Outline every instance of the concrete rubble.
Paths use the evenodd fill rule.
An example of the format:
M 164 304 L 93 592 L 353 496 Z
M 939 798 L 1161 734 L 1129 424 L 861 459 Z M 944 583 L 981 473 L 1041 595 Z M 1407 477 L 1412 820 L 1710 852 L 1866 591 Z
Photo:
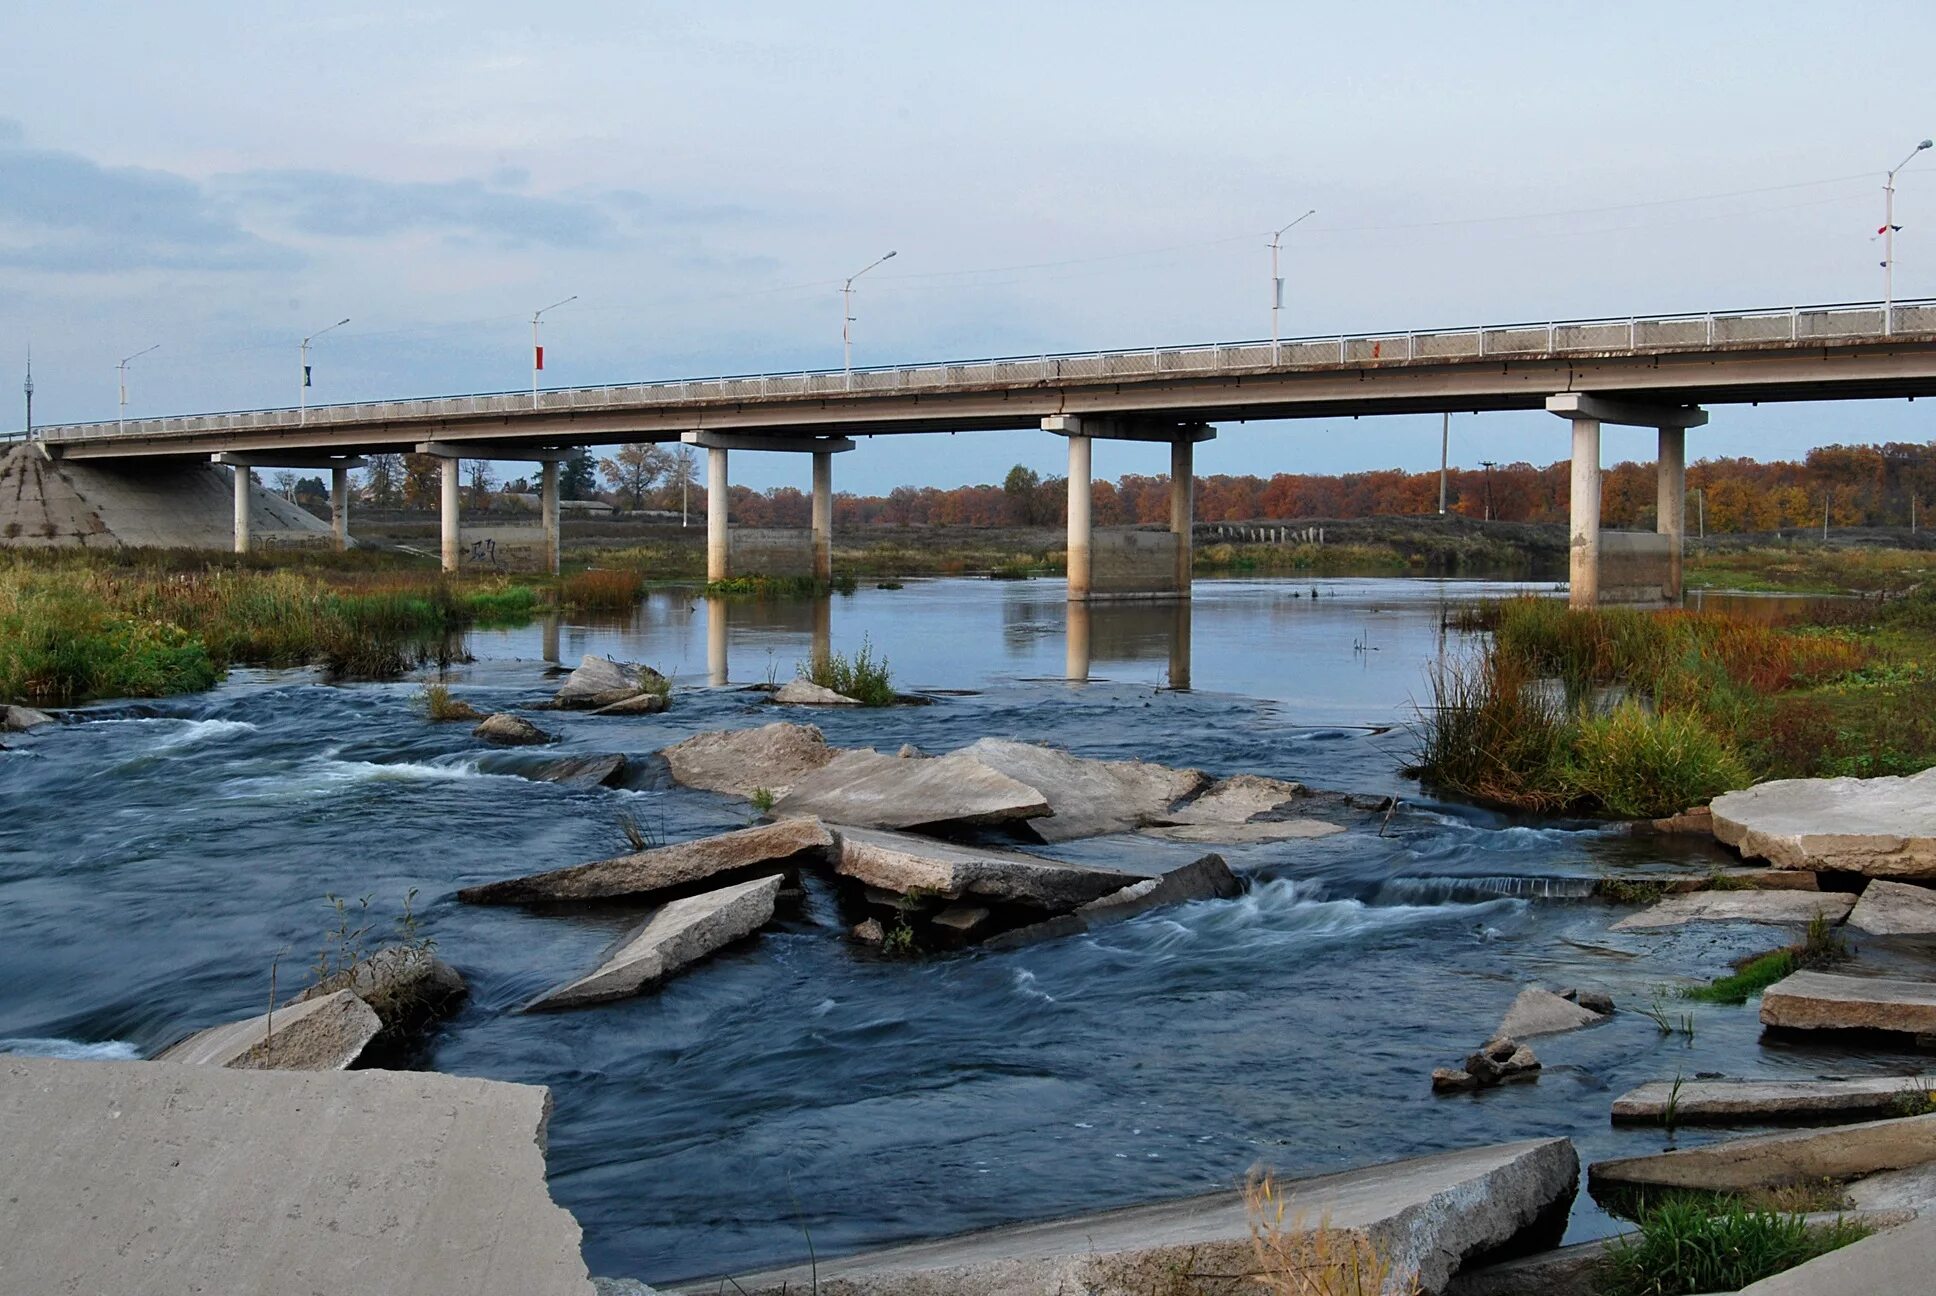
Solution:
M 804 678 L 797 678 L 776 689 L 771 698 L 772 703 L 779 705 L 854 706 L 861 705 L 858 701 Z
M 552 699 L 551 705 L 559 709 L 595 711 L 629 701 L 643 694 L 663 695 L 667 687 L 665 677 L 648 667 L 618 661 L 586 653 Z
M 636 900 L 688 891 L 754 870 L 777 872 L 811 860 L 825 860 L 834 845 L 833 836 L 818 818 L 804 817 L 744 829 L 567 868 L 461 889 L 458 900 L 478 904 L 532 904 L 611 900 Z
M 1785 1120 L 1833 1121 L 1838 1119 L 1891 1116 L 1906 1093 L 1913 1092 L 1922 1079 L 1913 1075 L 1814 1080 L 1685 1080 L 1677 1086 L 1667 1081 L 1647 1082 L 1614 1099 L 1611 1115 L 1615 1123 L 1658 1123 L 1666 1117 L 1671 1102 L 1678 1124 L 1757 1124 Z
M 1029 827 L 1046 842 L 1057 842 L 1131 830 L 1145 825 L 1167 823 L 1171 805 L 1202 790 L 1209 782 L 1200 771 L 1129 760 L 1117 761 L 1082 758 L 1049 746 L 985 737 L 956 753 L 1035 791 L 1046 806 L 1047 818 L 1033 819 Z
M 966 750 L 931 759 L 907 760 L 865 749 L 845 751 L 814 771 L 800 775 L 771 808 L 776 817 L 815 815 L 830 823 L 882 829 L 927 829 L 1018 824 L 1050 813 L 1042 792 L 990 767 Z
M 1432 1073 L 1432 1087 L 1435 1092 L 1453 1092 L 1495 1087 L 1502 1084 L 1536 1081 L 1543 1066 L 1530 1048 L 1508 1037 L 1496 1037 L 1488 1041 L 1456 1068 L 1437 1068 Z
M 664 712 L 668 706 L 668 695 L 660 692 L 641 692 L 593 709 L 589 714 L 600 717 L 613 716 L 648 715 Z
M 343 990 L 351 991 L 375 1012 L 385 1031 L 401 1032 L 449 1012 L 469 991 L 461 974 L 426 947 L 389 946 L 357 961 L 353 967 L 336 973 L 300 992 L 290 1003 L 299 1003 Z
M 480 722 L 472 731 L 474 737 L 502 745 L 536 745 L 552 741 L 550 736 L 526 719 L 507 713 L 493 713 Z
M 1614 932 L 1676 927 L 1690 923 L 1737 922 L 1803 926 L 1823 915 L 1833 924 L 1843 921 L 1855 904 L 1855 897 L 1849 894 L 1778 890 L 1710 890 L 1668 896 L 1651 907 L 1611 925 Z
M 951 900 L 973 897 L 1042 910 L 1062 911 L 1122 890 L 1142 880 L 1133 874 L 1052 860 L 1020 852 L 961 845 L 899 833 L 841 826 L 836 829 L 836 874 L 899 895 L 929 896 Z
M 1202 794 L 1167 811 L 1158 825 L 1142 829 L 1148 835 L 1181 842 L 1235 845 L 1323 837 L 1346 831 L 1342 825 L 1315 818 L 1290 816 L 1287 812 L 1292 805 L 1313 795 L 1301 784 L 1257 775 L 1241 774 L 1214 781 Z
M 344 989 L 279 1007 L 273 1011 L 201 1030 L 157 1054 L 155 1061 L 250 1070 L 332 1071 L 349 1068 L 383 1029 L 379 1015 L 354 992 Z
M 354 1293 L 365 1296 L 590 1296 L 577 1221 L 550 1199 L 545 1180 L 544 1137 L 551 1102 L 544 1088 L 422 1072 L 253 1072 L 129 1062 L 0 1057 L 0 1181 L 10 1185 L 0 1217 L 0 1288 L 19 1293 Z
M 1889 777 L 1775 780 L 1716 798 L 1711 805 L 1716 838 L 1747 856 L 1762 858 L 1781 868 L 1860 872 L 1871 877 L 1936 879 L 1936 767 L 1914 775 Z
M 1858 1179 L 1847 1186 L 1847 1198 L 1855 1209 L 1866 1211 L 1906 1210 L 1928 1215 L 1936 1205 L 1936 1160 L 1897 1170 L 1886 1171 Z
M 816 1290 L 823 1296 L 1037 1296 L 1145 1296 L 1181 1263 L 1210 1272 L 1245 1272 L 1254 1261 L 1250 1217 L 1238 1192 L 1228 1192 L 992 1230 L 840 1258 L 820 1258 L 816 1265 L 734 1277 L 726 1289 L 752 1296 Z M 1425 1292 L 1441 1292 L 1464 1259 L 1513 1243 L 1558 1241 L 1577 1186 L 1578 1158 L 1569 1140 L 1556 1138 L 1461 1150 L 1280 1185 L 1287 1225 L 1298 1221 L 1368 1242 L 1395 1267 L 1387 1292 L 1414 1274 Z M 720 1278 L 675 1288 L 691 1296 L 718 1292 Z
M 1936 935 L 1936 888 L 1876 879 L 1867 884 L 1848 918 L 1849 927 L 1876 935 Z
M 1143 879 L 1076 907 L 1073 911 L 999 934 L 985 942 L 988 949 L 1016 948 L 1046 940 L 1082 934 L 1097 927 L 1124 920 L 1155 909 L 1203 899 L 1229 899 L 1241 894 L 1244 887 L 1221 856 L 1213 853 L 1157 877 Z
M 1655 1154 L 1600 1162 L 1589 1167 L 1589 1185 L 1597 1199 L 1609 1191 L 1668 1188 L 1737 1191 L 1824 1180 L 1844 1180 L 1936 1161 L 1936 1114 L 1740 1138 Z
M 1936 1036 L 1936 983 L 1800 970 L 1764 990 L 1759 1015 L 1764 1026 L 1796 1030 L 1870 1030 Z
M 831 761 L 841 750 L 828 746 L 820 730 L 814 726 L 777 722 L 757 728 L 702 733 L 664 749 L 661 754 L 667 759 L 672 778 L 681 785 L 748 799 L 763 790 L 780 797 L 797 781 Z
M 525 1005 L 525 1011 L 564 1009 L 629 997 L 659 983 L 677 971 L 764 926 L 772 918 L 781 880 L 777 875 L 745 882 L 671 902 L 609 947 L 594 971 L 542 994 Z
M 55 723 L 53 717 L 44 712 L 22 705 L 0 705 L 0 732 L 19 733 Z

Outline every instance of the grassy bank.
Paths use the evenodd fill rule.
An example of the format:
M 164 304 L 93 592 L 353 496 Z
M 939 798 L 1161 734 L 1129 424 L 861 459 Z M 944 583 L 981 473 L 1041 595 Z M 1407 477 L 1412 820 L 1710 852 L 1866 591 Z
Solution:
M 1554 600 L 1517 598 L 1474 610 L 1468 627 L 1492 631 L 1485 650 L 1436 670 L 1420 717 L 1415 772 L 1435 787 L 1491 805 L 1540 811 L 1582 811 L 1636 817 L 1664 815 L 1765 778 L 1910 772 L 1936 764 L 1936 727 L 1926 703 L 1936 670 L 1936 585 L 1891 602 L 1852 604 L 1815 613 L 1811 622 L 1777 625 L 1718 615 L 1614 609 L 1575 612 Z
M 1936 550 L 1881 547 L 1833 547 L 1816 542 L 1779 545 L 1708 544 L 1691 546 L 1686 558 L 1685 581 L 1690 589 L 1721 589 L 1777 593 L 1833 593 L 1898 594 L 1936 578 Z

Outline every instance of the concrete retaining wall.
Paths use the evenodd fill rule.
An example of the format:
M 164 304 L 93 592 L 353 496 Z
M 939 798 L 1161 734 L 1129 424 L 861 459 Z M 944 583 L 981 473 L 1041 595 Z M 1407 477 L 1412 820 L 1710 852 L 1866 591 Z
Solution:
M 812 532 L 805 528 L 736 528 L 730 532 L 730 571 L 733 576 L 752 575 L 776 577 L 810 577 L 813 573 Z
M 1654 533 L 1601 531 L 1600 593 L 1601 603 L 1656 603 L 1665 599 L 1669 573 L 1670 543 L 1668 538 Z
M 1178 538 L 1171 532 L 1133 529 L 1097 529 L 1092 536 L 1091 598 L 1095 599 L 1174 596 L 1179 593 L 1175 572 Z
M 545 567 L 544 533 L 542 525 L 522 524 L 482 525 L 465 524 L 461 529 L 460 571 L 538 571 Z

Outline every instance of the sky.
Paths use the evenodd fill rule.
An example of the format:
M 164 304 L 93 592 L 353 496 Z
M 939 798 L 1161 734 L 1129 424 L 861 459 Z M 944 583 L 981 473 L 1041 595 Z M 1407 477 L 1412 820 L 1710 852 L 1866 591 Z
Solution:
M 314 402 L 528 388 L 532 312 L 575 295 L 545 316 L 546 386 L 839 367 L 842 280 L 891 249 L 899 255 L 860 278 L 854 300 L 855 365 L 1259 338 L 1270 335 L 1269 230 L 1316 209 L 1284 238 L 1284 336 L 1879 299 L 1883 174 L 1936 130 L 1927 72 L 1936 5 L 1905 3 L 1336 3 L 742 3 L 165 3 L 11 0 L 0 14 L 0 376 L 0 428 L 20 426 L 19 376 L 32 349 L 37 423 L 113 418 L 119 360 L 158 343 L 127 366 L 130 417 L 295 404 L 300 338 L 348 317 L 313 346 Z M 1436 468 L 1438 417 L 1232 425 L 1197 454 L 1199 473 Z M 1718 407 L 1689 454 L 1793 457 L 1820 443 L 1936 439 L 1936 403 Z M 998 480 L 1012 462 L 1060 473 L 1065 443 L 1046 433 L 868 440 L 836 466 L 840 490 Z M 1936 149 L 1898 177 L 1896 299 L 1936 295 Z M 1565 423 L 1541 413 L 1455 417 L 1453 459 L 1550 462 L 1567 454 Z M 737 454 L 736 482 L 807 486 L 799 456 Z M 1167 471 L 1165 448 L 1103 444 L 1097 475 Z M 1652 457 L 1651 433 L 1608 428 L 1606 459 Z

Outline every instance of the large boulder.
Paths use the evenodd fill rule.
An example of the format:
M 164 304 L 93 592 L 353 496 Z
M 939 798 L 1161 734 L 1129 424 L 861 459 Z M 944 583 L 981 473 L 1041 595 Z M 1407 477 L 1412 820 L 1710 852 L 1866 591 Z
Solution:
M 594 970 L 527 1003 L 525 1011 L 569 1008 L 628 997 L 662 982 L 673 973 L 764 926 L 772 918 L 781 880 L 777 874 L 671 902 L 610 947 Z
M 1227 1191 L 1059 1220 L 1010 1226 L 734 1278 L 726 1288 L 750 1296 L 817 1290 L 827 1296 L 1105 1296 L 1149 1296 L 1183 1272 L 1255 1273 L 1251 1217 L 1239 1193 Z M 1279 1185 L 1286 1226 L 1328 1227 L 1345 1251 L 1367 1244 L 1394 1266 L 1386 1292 L 1410 1291 L 1413 1276 L 1425 1292 L 1439 1292 L 1465 1259 L 1512 1245 L 1558 1241 L 1577 1186 L 1578 1158 L 1568 1139 L 1551 1138 L 1451 1152 Z M 720 1279 L 685 1286 L 690 1293 L 717 1291 Z
M 550 736 L 526 719 L 507 713 L 494 713 L 484 719 L 472 731 L 474 737 L 501 745 L 537 745 L 551 741 Z
M 1597 1199 L 1634 1190 L 1687 1189 L 1733 1192 L 1826 1180 L 1840 1181 L 1936 1160 L 1936 1114 L 1734 1139 L 1667 1152 L 1595 1163 L 1589 1170 L 1589 1185 Z
M 836 872 L 871 887 L 901 895 L 933 896 L 955 901 L 969 895 L 1049 911 L 1064 911 L 1118 891 L 1141 880 L 1131 874 L 1056 861 L 1017 851 L 988 849 L 943 842 L 907 834 L 838 826 Z M 908 764 L 941 764 L 937 761 Z
M 1936 889 L 1878 879 L 1868 883 L 1848 918 L 1848 926 L 1876 935 L 1921 935 L 1936 934 Z
M 1759 1017 L 1764 1026 L 1796 1030 L 1857 1030 L 1936 1035 L 1936 983 L 1920 981 L 1799 970 L 1764 990 Z
M 644 694 L 664 695 L 669 686 L 668 681 L 658 672 L 648 667 L 620 662 L 593 654 L 584 654 L 579 667 L 574 670 L 553 698 L 552 705 L 560 709 L 579 710 L 596 710 L 613 706 Z
M 0 705 L 0 732 L 23 732 L 54 723 L 53 717 L 44 712 L 29 707 L 17 705 Z
M 8 1186 L 0 1221 L 0 1288 L 10 1293 L 281 1294 L 354 1293 L 358 1296 L 590 1296 L 578 1223 L 548 1195 L 543 1141 L 551 1104 L 545 1088 L 419 1071 L 253 1072 L 126 1061 L 72 1061 L 0 1056 L 0 1182 Z
M 970 748 L 932 759 L 903 759 L 867 749 L 843 752 L 818 769 L 800 776 L 774 804 L 771 812 L 778 817 L 813 815 L 832 823 L 884 829 L 910 829 L 1014 824 L 1049 814 L 1050 808 L 1040 791 L 985 764 Z
M 1711 805 L 1715 837 L 1746 855 L 1764 858 L 1777 867 L 1858 872 L 1873 877 L 1936 878 L 1936 767 L 1917 774 L 1897 777 L 1776 780 L 1716 798 Z
M 1776 890 L 1710 890 L 1668 896 L 1653 906 L 1613 924 L 1614 931 L 1643 930 L 1676 927 L 1691 923 L 1734 922 L 1805 926 L 1820 916 L 1839 924 L 1855 905 L 1855 897 L 1844 893 Z
M 447 1013 L 464 997 L 468 988 L 462 976 L 426 946 L 390 946 L 379 950 L 304 990 L 293 1002 L 301 1003 L 347 989 L 372 1008 L 386 1031 L 404 1032 Z
M 806 859 L 824 857 L 833 845 L 833 836 L 818 819 L 807 817 L 758 826 L 609 859 L 460 890 L 459 900 L 479 904 L 534 904 L 622 899 L 630 900 L 674 894 L 757 869 L 767 872 L 789 868 Z
M 1079 757 L 1053 747 L 985 737 L 957 753 L 1036 791 L 1052 817 L 1032 822 L 1030 826 L 1044 841 L 1055 842 L 1130 830 L 1146 825 L 1168 822 L 1172 804 L 1201 790 L 1209 782 L 1202 772 L 1131 760 L 1117 761 Z
M 1124 920 L 1152 910 L 1196 900 L 1233 898 L 1242 892 L 1242 884 L 1221 856 L 1213 853 L 1159 876 L 1140 880 L 1055 917 L 997 935 L 986 943 L 989 948 L 1015 948 L 1045 940 L 1081 934 L 1102 925 Z
M 1528 986 L 1518 994 L 1494 1033 L 1495 1037 L 1524 1038 L 1572 1030 L 1604 1021 L 1607 1016 L 1540 987 Z
M 1646 1083 L 1618 1097 L 1612 1105 L 1612 1119 L 1617 1123 L 1660 1123 L 1671 1114 L 1677 1122 L 1688 1124 L 1759 1124 L 1787 1120 L 1831 1120 L 1853 1116 L 1880 1116 L 1894 1113 L 1918 1080 L 1914 1077 L 1886 1076 L 1825 1080 L 1685 1080 L 1678 1083 L 1659 1081 Z
M 829 763 L 841 750 L 829 746 L 817 726 L 777 722 L 758 728 L 701 733 L 662 750 L 674 780 L 684 786 L 750 799 L 762 790 L 780 797 L 799 779 Z
M 255 1070 L 340 1071 L 352 1065 L 383 1028 L 377 1013 L 350 989 L 339 989 L 313 998 L 303 999 L 269 1013 L 211 1027 L 194 1034 L 157 1054 L 155 1061 Z

